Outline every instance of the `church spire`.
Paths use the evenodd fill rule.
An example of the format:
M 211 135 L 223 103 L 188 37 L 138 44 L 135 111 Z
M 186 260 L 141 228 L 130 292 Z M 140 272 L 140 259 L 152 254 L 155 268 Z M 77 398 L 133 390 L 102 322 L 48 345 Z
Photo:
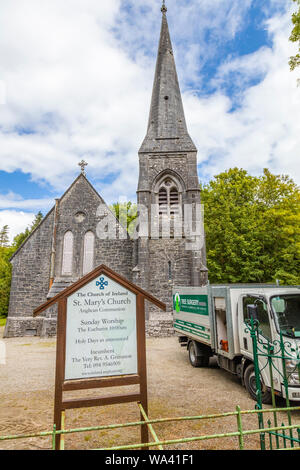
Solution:
M 164 15 L 167 11 L 167 8 L 165 4 L 165 0 L 163 0 L 163 2 L 161 10 Z
M 167 151 L 171 152 L 178 151 L 197 151 L 188 133 L 185 118 L 181 95 L 171 41 L 166 13 L 167 9 L 164 0 L 161 8 L 162 14 L 162 22 L 156 67 L 147 133 L 146 137 L 141 147 L 140 152 Z

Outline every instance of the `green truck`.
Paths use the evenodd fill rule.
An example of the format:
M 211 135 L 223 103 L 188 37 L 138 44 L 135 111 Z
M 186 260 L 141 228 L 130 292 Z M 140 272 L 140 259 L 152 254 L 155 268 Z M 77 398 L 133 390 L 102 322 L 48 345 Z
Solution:
M 273 370 L 272 385 L 269 368 L 260 360 L 262 391 L 262 403 L 271 403 L 271 385 L 276 394 L 286 398 L 288 389 L 288 399 L 300 402 L 300 290 L 299 286 L 257 285 L 208 285 L 204 287 L 173 287 L 173 308 L 174 328 L 181 345 L 187 348 L 191 365 L 195 367 L 208 367 L 210 357 L 216 356 L 219 367 L 232 373 L 239 377 L 253 399 L 257 399 L 252 339 L 247 323 L 251 317 L 258 320 L 261 338 L 267 343 L 274 344 L 279 343 L 280 337 L 285 339 L 291 347 L 289 349 L 289 357 L 284 366 L 279 358 Z M 282 367 L 286 368 L 289 385 L 284 387 Z

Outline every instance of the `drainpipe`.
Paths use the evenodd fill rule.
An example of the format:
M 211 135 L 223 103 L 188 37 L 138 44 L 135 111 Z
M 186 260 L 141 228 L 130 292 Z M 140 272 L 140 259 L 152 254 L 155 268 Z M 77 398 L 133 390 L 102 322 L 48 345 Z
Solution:
M 55 199 L 55 203 L 54 222 L 53 226 L 52 245 L 51 253 L 50 268 L 50 279 L 49 288 L 50 290 L 52 286 L 54 281 L 55 273 L 55 264 L 56 244 L 56 239 L 57 225 L 58 215 L 59 203 L 59 199 Z

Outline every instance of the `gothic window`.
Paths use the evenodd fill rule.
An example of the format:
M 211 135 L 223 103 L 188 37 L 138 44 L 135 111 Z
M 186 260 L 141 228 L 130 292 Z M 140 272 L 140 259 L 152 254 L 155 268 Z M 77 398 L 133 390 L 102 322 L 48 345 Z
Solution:
M 162 215 L 164 214 L 169 215 L 173 215 L 179 212 L 179 206 L 180 202 L 178 190 L 174 182 L 170 178 L 166 178 L 161 184 L 160 186 L 158 199 L 159 201 L 159 214 Z
M 73 234 L 70 230 L 64 234 L 63 248 L 62 271 L 62 275 L 72 275 L 73 271 L 73 249 L 74 239 Z
M 94 251 L 95 237 L 93 232 L 90 231 L 85 234 L 84 241 L 83 262 L 83 275 L 85 275 L 94 269 Z

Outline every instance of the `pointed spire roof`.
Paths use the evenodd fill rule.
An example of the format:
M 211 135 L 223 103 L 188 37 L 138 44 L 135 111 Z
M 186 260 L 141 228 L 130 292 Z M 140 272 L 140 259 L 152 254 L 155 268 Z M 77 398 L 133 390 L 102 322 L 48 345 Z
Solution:
M 162 7 L 162 22 L 154 82 L 147 134 L 141 147 L 140 153 L 161 151 L 165 152 L 188 151 L 196 151 L 196 148 L 188 133 L 186 123 L 179 84 L 166 14 L 167 10 L 164 1 Z

